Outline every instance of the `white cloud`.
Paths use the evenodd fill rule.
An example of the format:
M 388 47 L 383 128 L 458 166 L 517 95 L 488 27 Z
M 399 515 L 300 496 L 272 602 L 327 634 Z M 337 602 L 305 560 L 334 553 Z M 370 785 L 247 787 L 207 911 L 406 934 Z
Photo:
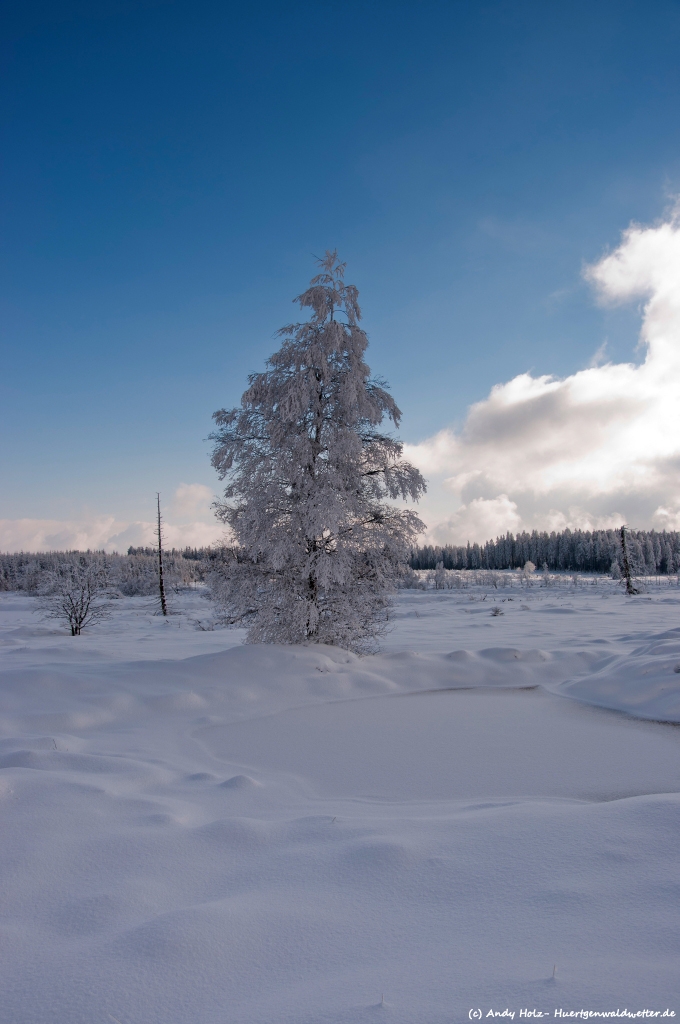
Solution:
M 600 366 L 608 362 L 607 353 L 608 341 L 605 339 L 594 353 L 588 365 L 591 368 Z
M 145 521 L 125 522 L 117 521 L 112 517 L 99 517 L 91 520 L 75 521 L 40 520 L 36 519 L 0 520 L 0 552 L 63 550 L 100 550 L 124 552 L 130 546 L 152 546 L 156 544 L 155 523 Z M 179 524 L 164 522 L 164 543 L 167 548 L 200 547 L 216 543 L 224 536 L 225 528 L 216 521 L 210 522 L 195 521 Z
M 502 494 L 492 499 L 474 498 L 467 504 L 462 505 L 446 519 L 435 524 L 430 531 L 427 539 L 436 544 L 447 544 L 453 536 L 463 544 L 470 538 L 471 541 L 490 538 L 507 531 L 515 532 L 522 527 L 516 503 L 509 498 L 507 494 Z
M 670 509 L 660 506 L 655 512 L 652 518 L 652 526 L 658 530 L 680 530 L 680 506 L 674 509 Z
M 584 272 L 603 302 L 618 303 L 638 298 L 645 299 L 640 344 L 647 350 L 643 364 L 597 364 L 563 379 L 525 373 L 494 387 L 488 397 L 471 407 L 461 432 L 446 429 L 420 444 L 406 447 L 405 454 L 430 477 L 431 493 L 422 506 L 431 539 L 453 541 L 482 540 L 508 529 L 616 525 L 625 519 L 639 528 L 680 522 L 680 217 L 653 227 L 630 226 L 617 249 Z
M 34 519 L 0 520 L 0 550 L 6 552 L 25 551 L 102 549 L 106 545 L 108 538 L 126 524 L 116 521 L 113 516 L 100 516 L 87 521 L 67 521 Z
M 163 519 L 163 543 L 165 548 L 204 547 L 218 542 L 225 535 L 225 527 L 215 521 L 209 522 L 197 521 L 181 523 L 173 523 Z M 157 545 L 156 522 L 136 521 L 125 525 L 122 530 L 108 538 L 105 547 L 107 551 L 126 551 L 129 546 L 153 546 Z
M 156 542 L 154 521 L 121 521 L 110 514 L 81 520 L 44 520 L 34 519 L 0 520 L 0 552 L 62 550 L 98 550 L 125 552 L 129 546 L 153 546 Z M 165 546 L 169 548 L 200 547 L 217 543 L 224 537 L 226 527 L 216 521 L 210 506 L 215 497 L 208 486 L 200 484 L 180 484 L 169 507 L 168 515 L 164 515 L 163 533 Z
M 205 485 L 196 483 L 192 484 L 181 483 L 177 489 L 171 507 L 172 514 L 179 517 L 202 515 L 212 515 L 210 507 L 215 497 L 213 491 Z

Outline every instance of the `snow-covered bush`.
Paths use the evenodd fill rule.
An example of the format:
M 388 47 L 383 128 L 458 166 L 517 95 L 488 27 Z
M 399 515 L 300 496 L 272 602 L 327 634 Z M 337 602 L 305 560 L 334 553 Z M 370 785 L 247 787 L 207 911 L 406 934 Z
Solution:
M 247 623 L 249 642 L 324 642 L 359 650 L 370 647 L 383 628 L 389 599 L 407 565 L 414 539 L 424 526 L 413 511 L 397 507 L 392 501 L 418 498 L 426 487 L 420 472 L 402 459 L 402 443 L 377 429 L 386 416 L 397 426 L 401 415 L 384 382 L 372 378 L 363 357 L 369 340 L 359 325 L 358 289 L 343 282 L 344 266 L 333 251 L 320 261 L 321 271 L 296 301 L 311 312 L 310 320 L 281 329 L 282 347 L 269 358 L 266 371 L 251 376 L 239 408 L 215 412 L 213 465 L 227 484 L 217 515 L 231 530 L 238 548 L 224 564 L 220 599 L 226 618 Z
M 408 566 L 406 566 L 398 582 L 399 588 L 404 589 L 427 590 L 427 584 L 422 578 L 420 574 Z
M 449 589 L 449 574 L 448 570 L 444 569 L 443 562 L 438 562 L 433 577 L 434 589 Z

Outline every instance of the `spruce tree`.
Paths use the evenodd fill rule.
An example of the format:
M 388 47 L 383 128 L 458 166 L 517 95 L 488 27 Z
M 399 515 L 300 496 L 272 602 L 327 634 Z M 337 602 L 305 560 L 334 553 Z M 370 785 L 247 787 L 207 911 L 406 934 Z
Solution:
M 227 483 L 223 502 L 217 505 L 217 516 L 230 527 L 235 543 L 213 588 L 229 620 L 247 623 L 249 642 L 313 642 L 335 644 L 357 651 L 370 649 L 383 629 L 390 596 L 407 565 L 411 546 L 424 526 L 413 511 L 393 504 L 398 500 L 417 500 L 426 488 L 420 472 L 402 459 L 402 443 L 379 428 L 385 417 L 398 427 L 401 413 L 382 380 L 372 378 L 363 357 L 369 340 L 361 327 L 357 287 L 343 283 L 345 266 L 334 252 L 327 252 L 309 288 L 294 300 L 311 313 L 308 320 L 281 328 L 282 347 L 269 358 L 265 372 L 251 375 L 239 408 L 216 411 L 212 464 Z

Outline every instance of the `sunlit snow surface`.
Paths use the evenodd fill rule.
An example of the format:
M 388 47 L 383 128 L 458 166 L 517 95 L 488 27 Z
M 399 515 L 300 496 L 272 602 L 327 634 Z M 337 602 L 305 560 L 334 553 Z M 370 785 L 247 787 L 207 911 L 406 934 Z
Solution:
M 402 593 L 381 653 L 364 659 L 332 648 L 245 647 L 239 631 L 197 631 L 192 622 L 209 620 L 209 608 L 197 593 L 179 597 L 167 622 L 142 598 L 117 601 L 114 616 L 77 639 L 65 635 L 35 613 L 32 598 L 0 594 L 0 873 L 2 897 L 0 1021 L 15 1024 L 240 1024 L 463 1021 L 473 1009 L 553 1010 L 680 1009 L 680 871 L 680 596 L 668 585 L 629 600 L 604 580 L 595 586 Z

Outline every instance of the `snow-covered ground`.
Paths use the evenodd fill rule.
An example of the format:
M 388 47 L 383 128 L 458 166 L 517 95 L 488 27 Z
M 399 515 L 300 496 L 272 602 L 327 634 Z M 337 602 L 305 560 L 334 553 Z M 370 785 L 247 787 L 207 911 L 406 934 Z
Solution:
M 240 631 L 199 631 L 192 622 L 210 615 L 198 593 L 175 598 L 175 614 L 163 621 L 145 598 L 120 600 L 111 618 L 74 639 L 35 612 L 32 598 L 0 593 L 1 1022 L 8 1024 L 334 1024 L 382 1019 L 407 1024 L 469 1020 L 470 1011 L 570 1011 L 680 1010 L 680 590 L 666 585 L 629 599 L 603 579 L 596 585 L 400 593 L 381 654 L 361 658 L 333 648 L 245 647 Z

